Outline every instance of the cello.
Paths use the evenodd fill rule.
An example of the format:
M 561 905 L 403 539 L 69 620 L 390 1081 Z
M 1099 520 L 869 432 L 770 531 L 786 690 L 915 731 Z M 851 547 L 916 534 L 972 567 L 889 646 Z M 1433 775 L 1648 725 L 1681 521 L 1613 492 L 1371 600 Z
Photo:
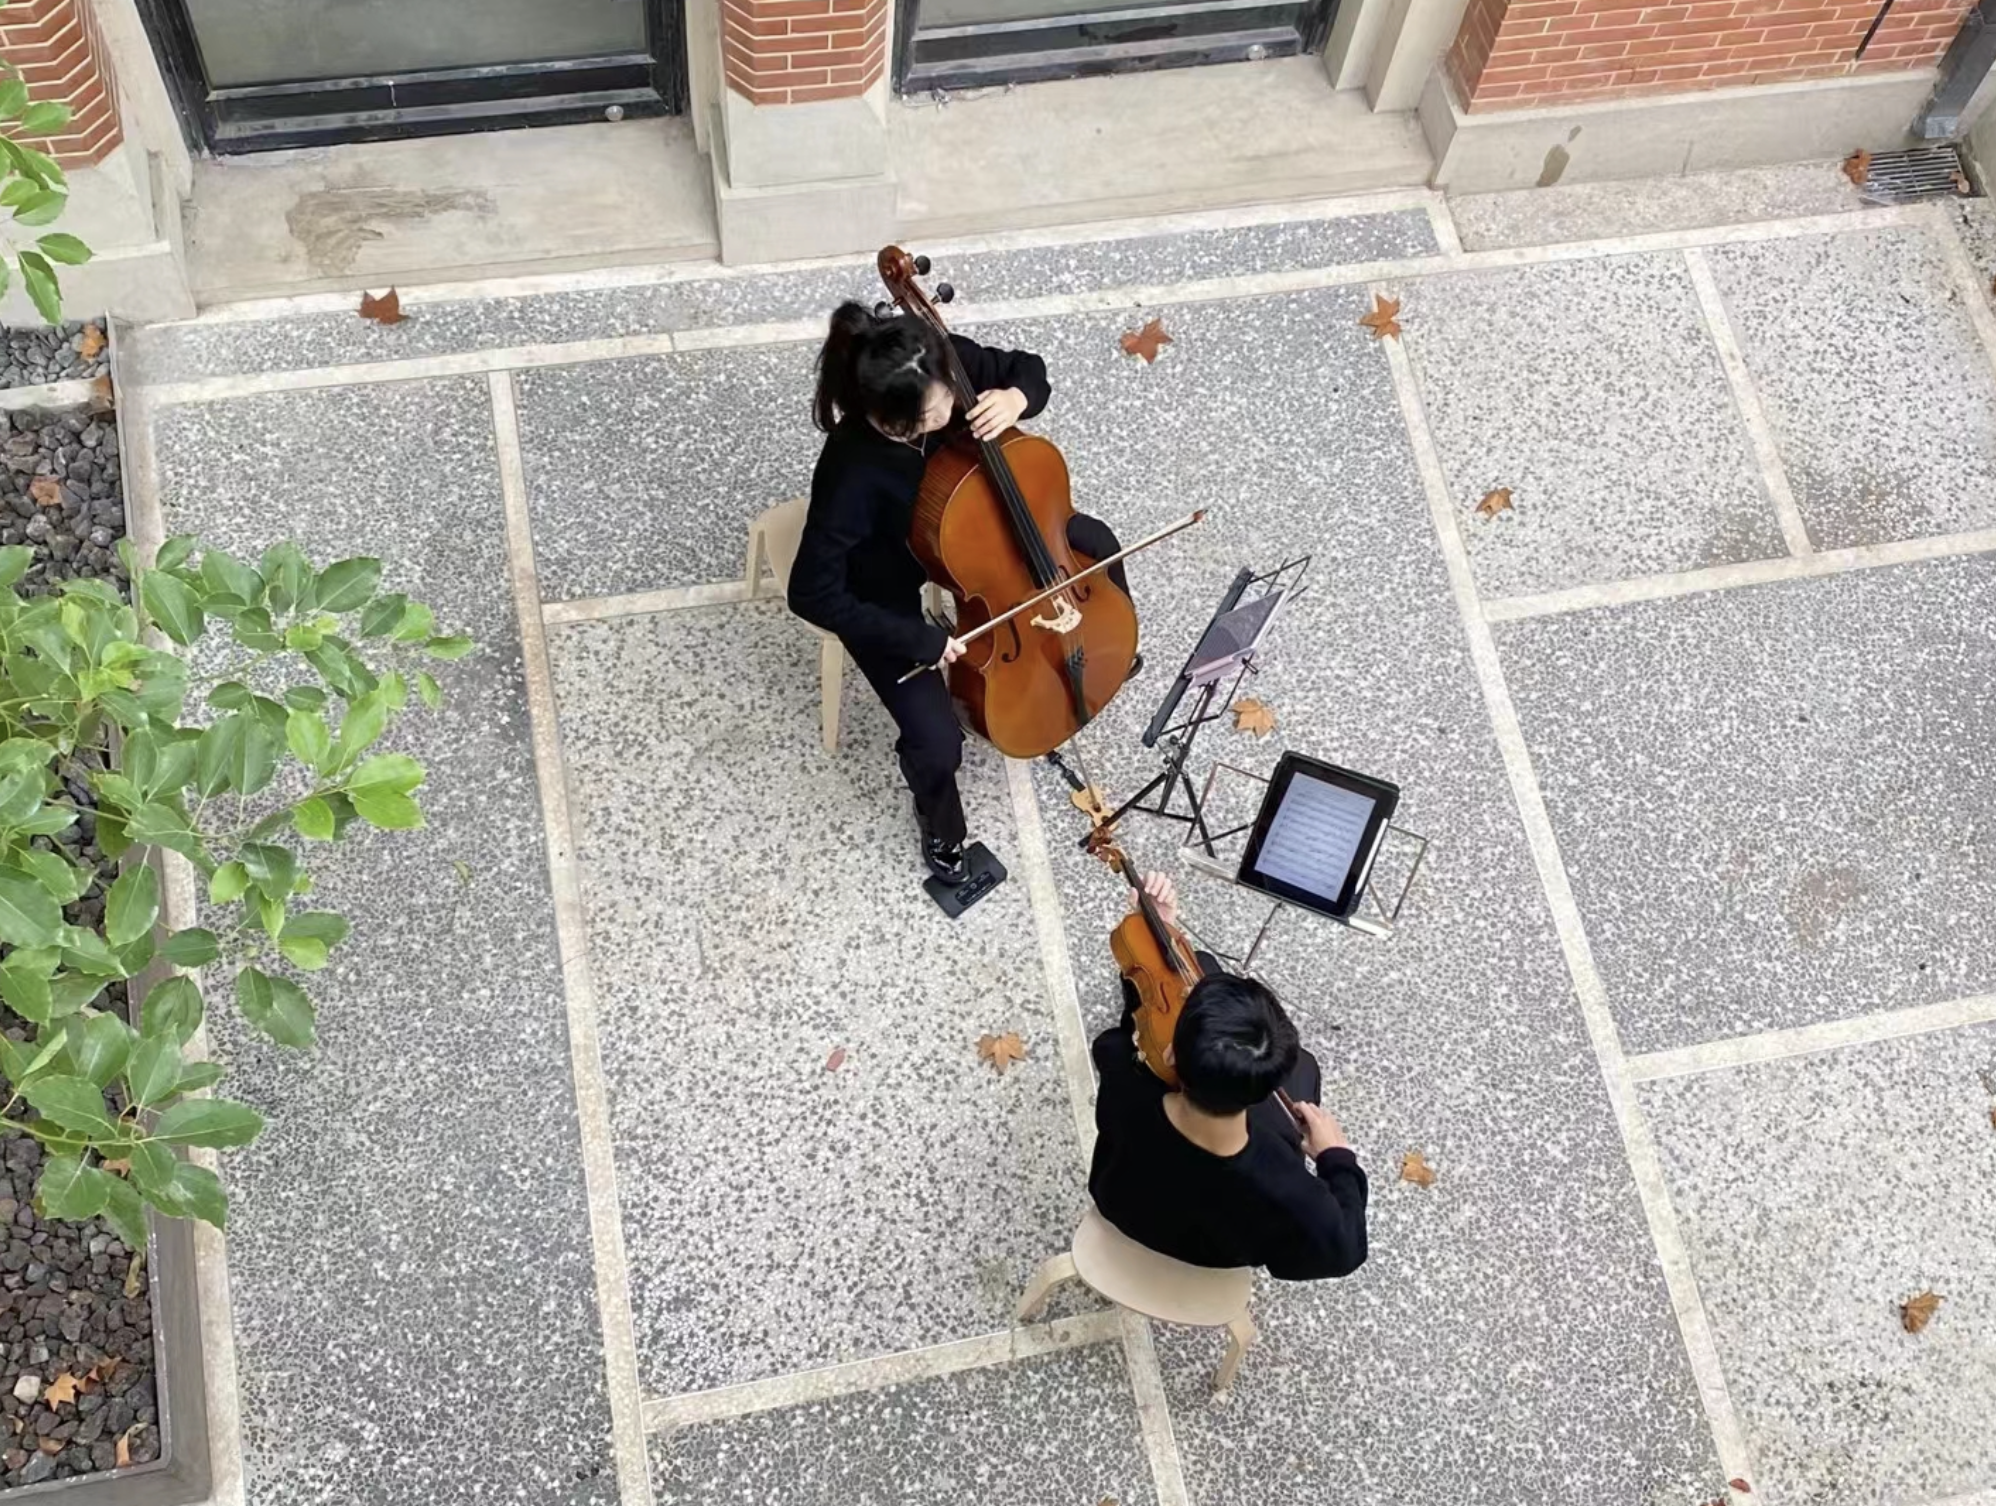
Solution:
M 1137 651 L 1138 621 L 1130 598 L 1100 571 L 1106 564 L 1072 550 L 1065 531 L 1073 513 L 1066 462 L 1051 441 L 1015 428 L 990 441 L 960 433 L 928 459 L 911 521 L 910 546 L 931 581 L 953 597 L 956 636 L 967 651 L 945 671 L 965 725 L 1010 757 L 1033 759 L 1064 745 L 1115 697 L 1128 676 Z M 878 273 L 896 305 L 944 334 L 946 378 L 960 410 L 968 412 L 978 396 L 947 336 L 947 326 L 918 279 L 929 271 L 928 260 L 891 245 L 877 254 Z M 937 294 L 946 303 L 953 292 L 944 284 Z

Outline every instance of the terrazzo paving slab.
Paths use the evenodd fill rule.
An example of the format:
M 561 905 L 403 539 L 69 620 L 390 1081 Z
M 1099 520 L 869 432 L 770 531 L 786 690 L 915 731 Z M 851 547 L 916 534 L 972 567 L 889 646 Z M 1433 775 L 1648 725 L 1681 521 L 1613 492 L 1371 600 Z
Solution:
M 233 1091 L 262 1108 L 270 1123 L 260 1143 L 226 1158 L 233 1198 L 228 1254 L 249 1505 L 614 1502 L 608 1412 L 556 946 L 517 635 L 506 579 L 500 493 L 483 382 L 456 381 L 314 392 L 165 409 L 156 422 L 158 460 L 169 531 L 188 530 L 247 556 L 290 536 L 321 562 L 363 551 L 385 558 L 389 578 L 480 642 L 478 654 L 443 670 L 448 706 L 397 728 L 396 743 L 426 763 L 426 830 L 370 835 L 310 855 L 321 900 L 353 921 L 354 935 L 312 986 L 321 1010 L 317 1048 L 284 1054 L 249 1037 L 219 1003 L 208 1016 Z
M 1921 229 L 1887 229 L 1859 234 L 1718 247 L 1707 252 L 1812 541 L 1818 548 L 1839 548 L 1996 526 L 1996 375 L 1933 240 Z
M 1983 557 L 1923 563 L 1500 625 L 1496 640 L 1580 911 L 1627 1050 L 1646 1051 L 1976 994 L 1996 986 L 1996 937 L 1986 920 L 1996 896 L 1996 832 L 1986 798 L 1996 763 L 1996 563 Z
M 1996 302 L 1996 203 L 1986 198 L 1956 198 L 1946 202 L 1947 217 L 1978 270 L 1982 285 L 1992 300 Z
M 1835 161 L 1695 173 L 1624 181 L 1581 183 L 1494 193 L 1449 196 L 1448 206 L 1464 248 L 1470 250 L 1544 245 L 1847 212 L 1864 208 L 1864 201 Z
M 433 356 L 455 352 L 820 317 L 846 297 L 871 303 L 884 296 L 869 256 L 826 267 L 747 274 L 700 266 L 659 281 L 499 298 L 423 301 L 419 294 L 405 305 L 406 321 L 386 328 L 363 321 L 349 310 L 262 321 L 189 322 L 136 328 L 126 336 L 121 357 L 131 380 L 157 382 Z M 1329 218 L 1291 220 L 1226 229 L 1191 229 L 1057 245 L 954 251 L 948 247 L 916 246 L 935 255 L 937 275 L 958 287 L 961 305 L 1294 268 L 1323 267 L 1438 254 L 1430 221 L 1421 210 L 1394 210 Z
M 1777 520 L 1764 494 L 1740 418 L 1682 259 L 1674 254 L 1619 257 L 1426 279 L 1402 289 L 1404 337 L 1480 590 L 1486 597 L 1512 596 L 1784 554 Z M 1514 508 L 1485 521 L 1474 514 L 1479 501 L 1496 488 L 1511 488 Z
M 651 1440 L 655 1506 L 848 1506 L 895 1501 L 1001 1506 L 1153 1506 L 1156 1501 L 1119 1345 L 1100 1345 L 675 1431 Z
M 1010 882 L 953 925 L 920 890 L 913 814 L 892 762 L 888 719 L 854 676 L 840 752 L 828 756 L 819 744 L 817 638 L 772 602 L 677 612 L 557 629 L 551 638 L 608 1081 L 642 1382 L 655 1394 L 703 1389 L 1001 1330 L 1026 1277 L 1069 1238 L 1084 1203 L 1082 1172 L 1025 885 Z M 1011 862 L 1009 799 L 999 762 L 985 752 L 965 772 L 972 821 Z M 977 1056 L 978 1037 L 1011 1030 L 1025 1038 L 1032 1056 L 1000 1077 Z
M 1781 1506 L 1836 1506 L 1981 1500 L 1996 1487 L 1996 1258 L 1988 1235 L 1996 1223 L 1996 1026 L 1981 1026 L 1646 1084 L 1639 1088 L 1756 1470 L 1753 1496 Z M 1897 1304 L 1929 1290 L 1943 1299 L 1923 1332 L 1906 1333 Z
M 786 344 L 594 363 L 519 373 L 514 379 L 539 582 L 544 600 L 557 601 L 743 578 L 748 522 L 765 508 L 808 491 L 822 437 L 810 422 L 815 346 Z
M 1220 1349 L 1211 1335 L 1171 1335 L 1163 1345 L 1179 1446 L 1199 1506 L 1319 1506 L 1328 1501 L 1540 1502 L 1554 1485 L 1570 1500 L 1696 1502 L 1713 1494 L 1716 1466 L 1618 1136 L 1491 736 L 1382 353 L 1355 321 L 1366 303 L 1359 289 L 1176 310 L 1174 345 L 1150 368 L 1120 356 L 1113 316 L 1009 326 L 1000 335 L 1046 354 L 1057 388 L 1044 425 L 1072 463 L 1076 498 L 1133 537 L 1203 504 L 1211 521 L 1137 559 L 1133 573 L 1149 668 L 1079 740 L 1090 775 L 1115 798 L 1127 796 L 1158 767 L 1137 736 L 1235 570 L 1312 550 L 1313 588 L 1277 624 L 1267 668 L 1253 690 L 1277 710 L 1278 732 L 1263 742 L 1219 726 L 1201 735 L 1195 779 L 1220 758 L 1265 771 L 1283 747 L 1299 748 L 1402 783 L 1404 824 L 1435 839 L 1397 935 L 1380 942 L 1289 911 L 1278 921 L 1261 966 L 1324 1064 L 1328 1092 L 1373 1179 L 1370 1262 L 1353 1278 L 1308 1288 L 1265 1282 L 1255 1305 L 1264 1341 L 1246 1360 L 1232 1407 L 1215 1410 L 1205 1391 Z M 1109 1024 L 1120 1006 L 1106 936 L 1124 904 L 1122 881 L 1074 848 L 1084 830 L 1063 785 L 1042 767 L 1035 776 L 1081 1002 L 1091 1032 Z M 1139 865 L 1177 868 L 1189 923 L 1216 946 L 1240 948 L 1261 916 L 1228 889 L 1172 861 L 1178 829 L 1132 817 L 1123 832 Z M 1441 1172 L 1431 1190 L 1396 1181 L 1401 1154 L 1420 1147 Z

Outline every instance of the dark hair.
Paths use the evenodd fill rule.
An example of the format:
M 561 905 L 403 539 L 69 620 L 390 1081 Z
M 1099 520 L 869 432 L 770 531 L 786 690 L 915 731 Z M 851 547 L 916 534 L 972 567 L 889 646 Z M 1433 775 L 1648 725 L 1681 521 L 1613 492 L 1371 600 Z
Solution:
M 878 316 L 857 302 L 848 301 L 832 314 L 828 335 L 819 354 L 813 415 L 818 428 L 829 433 L 840 418 L 860 416 L 891 433 L 910 433 L 918 427 L 932 382 L 945 379 L 948 363 L 942 335 L 929 324 L 911 315 Z
M 1173 1052 L 1176 1070 L 1189 1101 L 1209 1114 L 1236 1114 L 1269 1097 L 1295 1066 L 1300 1048 L 1297 1031 L 1271 991 L 1255 979 L 1216 972 L 1201 978 L 1191 990 L 1174 1031 Z

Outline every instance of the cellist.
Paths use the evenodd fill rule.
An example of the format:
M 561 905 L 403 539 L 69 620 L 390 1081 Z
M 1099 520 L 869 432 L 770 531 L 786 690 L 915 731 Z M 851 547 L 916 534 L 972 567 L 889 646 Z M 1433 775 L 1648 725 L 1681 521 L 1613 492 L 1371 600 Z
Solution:
M 912 664 L 947 664 L 962 654 L 964 646 L 921 614 L 922 569 L 909 548 L 910 521 L 927 460 L 960 421 L 979 439 L 992 439 L 1044 409 L 1051 392 L 1043 359 L 1024 351 L 999 351 L 941 331 L 911 315 L 879 316 L 853 301 L 836 309 L 818 359 L 814 420 L 827 437 L 814 472 L 807 521 L 790 579 L 787 601 L 797 616 L 836 635 L 898 725 L 897 758 L 914 800 L 923 860 L 933 875 L 952 886 L 964 880 L 967 825 L 957 785 L 963 738 L 945 677 L 931 673 L 897 684 Z M 1120 548 L 1106 523 L 1077 514 L 1068 530 L 1071 547 L 1098 560 Z M 947 379 L 947 337 L 979 396 L 968 412 L 958 414 Z M 1125 592 L 1128 583 L 1120 561 L 1105 572 Z
M 1255 979 L 1226 974 L 1209 954 L 1200 953 L 1201 977 L 1186 997 L 1167 1056 L 1181 1086 L 1175 1092 L 1140 1058 L 1131 1033 L 1139 995 L 1126 977 L 1124 1019 L 1094 1040 L 1091 1051 L 1100 1078 L 1089 1191 L 1102 1215 L 1136 1242 L 1189 1263 L 1209 1267 L 1264 1267 L 1277 1279 L 1302 1280 L 1346 1276 L 1366 1259 L 1367 1179 L 1336 1118 L 1320 1107 L 1321 1070 L 1272 992 Z M 1167 925 L 1175 925 L 1176 897 L 1169 877 L 1153 873 L 1144 878 L 1144 888 Z M 1294 1102 L 1297 1119 L 1279 1102 L 1278 1089 Z

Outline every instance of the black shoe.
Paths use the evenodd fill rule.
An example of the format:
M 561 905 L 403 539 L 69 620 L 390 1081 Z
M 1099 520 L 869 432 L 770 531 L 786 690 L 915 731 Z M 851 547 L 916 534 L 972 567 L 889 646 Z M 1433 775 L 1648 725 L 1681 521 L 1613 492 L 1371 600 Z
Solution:
M 970 875 L 962 842 L 947 843 L 939 838 L 925 834 L 922 841 L 922 853 L 930 872 L 945 885 L 955 887 L 965 882 Z

